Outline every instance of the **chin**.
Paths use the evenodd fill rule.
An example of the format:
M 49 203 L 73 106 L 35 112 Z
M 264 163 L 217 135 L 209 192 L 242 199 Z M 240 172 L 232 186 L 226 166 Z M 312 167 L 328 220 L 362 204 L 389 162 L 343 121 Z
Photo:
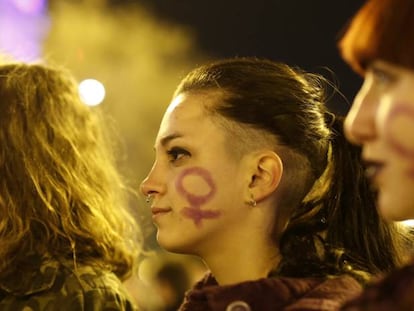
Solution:
M 396 222 L 414 219 L 414 200 L 412 204 L 407 204 L 407 201 L 403 202 L 399 202 L 395 200 L 391 202 L 383 200 L 383 201 L 380 200 L 378 204 L 379 212 L 381 217 L 386 221 L 398 221 Z
M 398 221 L 399 216 L 397 215 L 399 214 L 395 207 L 395 202 L 394 204 L 390 204 L 390 203 L 380 192 L 378 199 L 377 206 L 380 217 L 387 221 L 391 222 L 392 221 Z
M 181 243 L 177 243 L 177 240 L 172 238 L 171 236 L 164 236 L 158 232 L 157 237 L 157 241 L 158 243 L 161 247 L 169 252 L 183 254 L 188 254 L 192 253 L 188 251 L 188 247 L 185 247 L 182 243 L 182 241 L 179 242 Z

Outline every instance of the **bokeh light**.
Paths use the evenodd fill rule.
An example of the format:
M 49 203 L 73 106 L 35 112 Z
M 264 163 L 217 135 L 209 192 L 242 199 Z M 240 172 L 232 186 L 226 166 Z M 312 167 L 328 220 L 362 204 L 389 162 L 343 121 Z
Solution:
M 411 220 L 407 220 L 400 222 L 404 225 L 410 227 L 414 227 L 414 219 L 409 219 Z
M 0 53 L 7 55 L 15 59 L 25 61 L 32 61 L 42 58 L 43 41 L 49 30 L 50 23 L 47 8 L 47 0 L 0 0 Z
M 94 106 L 98 105 L 104 100 L 105 96 L 105 88 L 103 84 L 99 81 L 95 79 L 84 79 L 79 85 L 79 94 L 81 99 L 86 105 L 90 106 Z
M 21 11 L 28 14 L 38 14 L 42 12 L 46 9 L 47 0 L 12 0 L 12 1 L 17 8 Z
M 119 137 L 117 145 L 119 166 L 130 189 L 139 189 L 139 185 L 151 169 L 154 159 L 153 146 L 162 116 L 178 83 L 184 74 L 197 64 L 205 63 L 208 56 L 198 50 L 192 29 L 169 23 L 156 17 L 137 2 L 115 9 L 106 5 L 107 0 L 58 0 L 50 2 L 50 13 L 51 27 L 44 43 L 44 53 L 46 62 L 64 65 L 81 81 L 86 78 L 95 78 L 103 83 L 106 93 L 103 104 L 93 107 L 102 112 L 110 132 Z M 145 244 L 148 249 L 156 248 L 155 228 L 152 223 L 152 214 L 143 200 L 136 200 L 137 197 L 130 200 L 131 209 L 145 232 Z

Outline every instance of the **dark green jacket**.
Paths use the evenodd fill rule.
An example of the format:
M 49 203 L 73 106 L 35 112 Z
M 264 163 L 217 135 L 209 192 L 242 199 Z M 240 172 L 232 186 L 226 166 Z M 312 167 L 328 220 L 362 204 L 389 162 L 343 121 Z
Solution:
M 69 263 L 65 264 L 51 259 L 40 259 L 38 264 L 34 263 L 34 267 L 22 267 L 21 271 L 25 271 L 21 275 L 9 277 L 8 279 L 0 281 L 0 311 L 50 311 L 54 310 L 65 311 L 96 311 L 101 310 L 112 311 L 119 310 L 132 311 L 138 310 L 130 299 L 121 282 L 113 273 L 91 266 L 78 265 L 76 269 L 73 269 L 73 264 Z

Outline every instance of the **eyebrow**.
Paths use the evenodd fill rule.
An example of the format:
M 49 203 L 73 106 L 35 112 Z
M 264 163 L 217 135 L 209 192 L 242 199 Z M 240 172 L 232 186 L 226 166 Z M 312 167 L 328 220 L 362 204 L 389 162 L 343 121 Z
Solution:
M 160 141 L 161 146 L 164 147 L 170 142 L 175 139 L 182 137 L 183 135 L 179 133 L 174 133 L 169 135 L 168 135 L 162 138 Z

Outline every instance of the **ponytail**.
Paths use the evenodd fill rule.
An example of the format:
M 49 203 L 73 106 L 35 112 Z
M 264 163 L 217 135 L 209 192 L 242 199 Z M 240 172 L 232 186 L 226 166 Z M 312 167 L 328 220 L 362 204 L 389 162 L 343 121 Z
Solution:
M 361 151 L 360 147 L 352 145 L 345 139 L 343 131 L 343 117 L 338 116 L 328 113 L 326 123 L 332 132 L 331 139 L 330 158 L 328 158 L 328 170 L 319 179 L 327 178 L 321 183 L 326 185 L 326 189 L 316 198 L 308 201 L 304 200 L 300 209 L 300 214 L 293 215 L 279 242 L 282 258 L 277 271 L 278 275 L 299 277 L 335 275 L 349 273 L 362 282 L 367 281 L 369 275 L 392 270 L 400 263 L 401 259 L 398 237 L 395 226 L 386 223 L 379 217 L 375 204 L 375 194 L 370 188 L 364 173 L 364 169 L 361 159 Z
M 394 240 L 398 236 L 396 227 L 386 223 L 380 217 L 376 208 L 376 195 L 369 185 L 361 159 L 361 147 L 350 144 L 345 138 L 343 131 L 343 117 L 337 116 L 332 125 L 332 155 L 333 167 L 331 187 L 326 195 L 325 202 L 328 212 L 326 242 L 334 248 L 344 250 L 344 258 L 356 269 L 373 274 L 392 271 L 399 263 L 401 259 L 398 241 Z

